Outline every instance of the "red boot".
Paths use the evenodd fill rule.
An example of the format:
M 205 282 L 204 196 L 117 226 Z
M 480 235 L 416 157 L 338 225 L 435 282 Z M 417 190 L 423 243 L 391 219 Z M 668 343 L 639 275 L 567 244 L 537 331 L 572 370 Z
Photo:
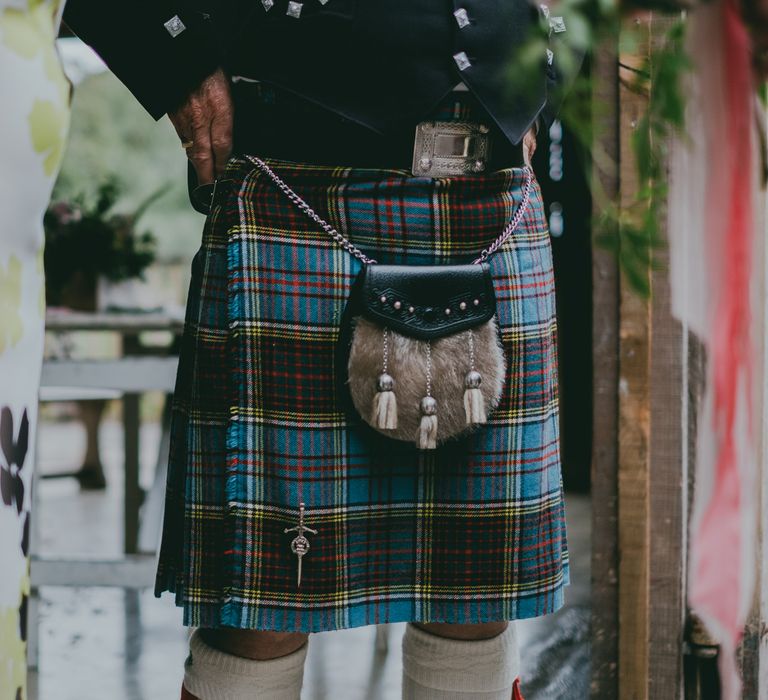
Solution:
M 520 679 L 518 678 L 514 680 L 513 689 L 512 700 L 524 700 L 523 696 L 520 689 Z
M 199 700 L 199 698 L 198 698 L 188 691 L 182 685 L 181 696 L 180 700 Z

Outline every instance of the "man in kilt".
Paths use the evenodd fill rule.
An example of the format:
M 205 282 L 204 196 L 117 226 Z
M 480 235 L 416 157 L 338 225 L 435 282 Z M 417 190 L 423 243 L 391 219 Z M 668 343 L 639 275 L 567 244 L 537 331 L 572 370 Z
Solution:
M 552 121 L 552 92 L 558 81 L 556 40 L 565 22 L 526 0 L 139 0 L 119 8 L 98 0 L 69 0 L 64 21 L 95 49 L 155 119 L 168 113 L 194 170 L 193 204 L 208 215 L 201 247 L 195 256 L 174 403 L 166 509 L 156 592 L 173 591 L 193 632 L 181 698 L 295 700 L 300 694 L 308 637 L 312 632 L 405 621 L 403 698 L 519 700 L 519 655 L 512 620 L 552 613 L 562 606 L 568 568 L 557 424 L 556 332 L 551 254 L 540 192 L 529 167 L 537 130 Z M 435 449 L 379 437 L 346 409 L 339 387 L 335 356 L 344 308 L 360 264 L 301 211 L 249 156 L 256 156 L 351 245 L 382 262 L 398 265 L 458 265 L 488 247 L 518 212 L 517 227 L 488 261 L 493 278 L 500 345 L 507 363 L 499 403 L 483 427 Z M 518 53 L 537 32 L 550 41 L 537 66 L 514 79 Z

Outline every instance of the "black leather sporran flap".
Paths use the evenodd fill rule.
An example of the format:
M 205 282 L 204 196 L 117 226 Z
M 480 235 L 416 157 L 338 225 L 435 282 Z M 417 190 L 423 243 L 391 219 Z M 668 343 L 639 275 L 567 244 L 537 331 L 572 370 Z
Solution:
M 363 270 L 361 313 L 370 320 L 390 328 L 403 335 L 424 340 L 438 339 L 474 327 L 491 319 L 495 313 L 496 307 L 492 278 L 488 264 L 466 264 L 449 266 L 368 265 Z

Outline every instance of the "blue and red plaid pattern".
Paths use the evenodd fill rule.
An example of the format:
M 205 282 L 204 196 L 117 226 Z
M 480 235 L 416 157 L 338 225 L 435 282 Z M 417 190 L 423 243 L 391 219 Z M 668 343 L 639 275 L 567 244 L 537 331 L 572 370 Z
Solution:
M 345 303 L 360 265 L 297 210 L 271 182 L 244 159 L 232 159 L 225 176 L 234 183 L 207 221 L 201 248 L 195 256 L 174 406 L 166 512 L 156 593 L 171 590 L 184 610 L 184 624 L 312 632 L 395 621 L 477 622 L 532 617 L 553 612 L 562 605 L 568 570 L 558 435 L 555 301 L 549 239 L 538 185 L 534 183 L 530 207 L 517 233 L 490 261 L 496 287 L 499 324 L 509 367 L 503 399 L 487 426 L 463 440 L 426 453 L 410 445 L 372 436 L 343 410 L 334 373 L 336 344 Z M 453 264 L 467 262 L 498 236 L 521 200 L 523 169 L 448 179 L 415 178 L 403 171 L 330 168 L 269 161 L 270 165 L 324 218 L 382 264 Z M 306 525 L 318 530 L 304 559 L 301 587 L 297 587 L 297 559 L 290 546 L 300 501 L 306 503 Z

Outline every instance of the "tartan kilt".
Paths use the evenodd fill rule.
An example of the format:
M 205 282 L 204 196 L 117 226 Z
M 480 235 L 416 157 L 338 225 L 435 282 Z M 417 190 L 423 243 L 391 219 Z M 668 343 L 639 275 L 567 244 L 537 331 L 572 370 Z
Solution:
M 497 315 L 508 367 L 503 399 L 486 427 L 429 453 L 385 438 L 374 438 L 343 407 L 334 372 L 339 323 L 360 264 L 327 237 L 246 159 L 232 158 L 224 177 L 234 181 L 206 221 L 202 244 L 194 259 L 173 409 L 165 520 L 155 592 L 174 591 L 187 625 L 313 632 L 396 621 L 472 623 L 533 617 L 554 612 L 562 605 L 568 570 L 558 429 L 555 299 L 550 244 L 539 187 L 534 180 L 529 208 L 517 232 L 490 261 L 498 304 Z M 267 162 L 324 218 L 380 263 L 394 264 L 454 264 L 468 262 L 499 235 L 521 200 L 525 173 L 520 167 L 482 175 L 440 179 L 416 178 L 405 171 L 319 167 L 272 160 Z M 301 501 L 305 503 L 311 550 L 303 557 L 301 586 L 297 586 L 297 556 L 290 550 Z

